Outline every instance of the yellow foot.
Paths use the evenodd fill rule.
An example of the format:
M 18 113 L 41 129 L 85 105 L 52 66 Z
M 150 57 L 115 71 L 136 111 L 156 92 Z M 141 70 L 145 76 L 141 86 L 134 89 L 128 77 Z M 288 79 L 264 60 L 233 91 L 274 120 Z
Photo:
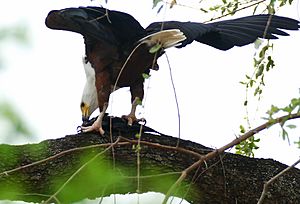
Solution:
M 86 126 L 88 127 L 81 126 L 81 128 L 82 132 L 86 132 L 99 131 L 100 134 L 103 135 L 104 135 L 105 132 L 102 127 L 102 117 L 101 119 L 100 114 L 97 119 L 92 125 L 93 126 Z
M 82 132 L 86 133 L 87 132 L 100 131 L 98 132 L 102 135 L 104 135 L 105 132 L 102 127 L 98 127 L 98 125 L 94 125 L 95 123 L 91 126 L 86 126 L 88 127 L 81 126 L 81 128 Z

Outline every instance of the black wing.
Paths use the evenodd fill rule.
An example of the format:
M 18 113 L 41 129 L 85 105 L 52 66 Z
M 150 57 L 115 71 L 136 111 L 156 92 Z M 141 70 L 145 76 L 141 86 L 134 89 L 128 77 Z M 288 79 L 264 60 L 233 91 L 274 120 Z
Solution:
M 267 15 L 255 15 L 231 20 L 227 20 L 218 22 L 205 24 L 192 22 L 179 22 L 175 21 L 157 22 L 151 24 L 145 29 L 149 32 L 155 32 L 162 29 L 164 30 L 169 29 L 180 29 L 184 33 L 187 38 L 178 48 L 184 47 L 188 44 L 192 43 L 194 40 L 203 43 L 221 50 L 227 50 L 235 46 L 243 46 L 254 42 L 258 38 L 275 39 L 279 38 L 275 35 L 281 35 L 285 36 L 290 35 L 282 30 L 297 30 L 300 28 L 299 21 L 289 18 L 265 14 Z
M 70 31 L 76 32 L 81 34 L 86 37 L 91 37 L 96 39 L 101 40 L 115 44 L 127 43 L 128 41 L 137 40 L 142 36 L 146 36 L 146 30 L 139 24 L 140 23 L 129 14 L 117 11 L 112 11 L 102 7 L 80 7 L 78 8 L 68 8 L 60 10 L 56 10 L 50 11 L 47 17 L 45 22 L 47 27 L 54 29 Z

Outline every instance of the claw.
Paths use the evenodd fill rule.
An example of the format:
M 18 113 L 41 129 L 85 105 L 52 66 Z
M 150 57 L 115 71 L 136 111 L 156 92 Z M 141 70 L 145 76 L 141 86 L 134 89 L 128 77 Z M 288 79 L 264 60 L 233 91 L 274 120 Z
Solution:
M 132 105 L 130 113 L 127 115 L 123 115 L 122 118 L 126 120 L 127 120 L 129 126 L 132 126 L 134 122 L 142 122 L 140 121 L 144 122 L 145 120 L 144 118 L 138 119 L 137 119 L 135 115 L 136 109 L 136 107 L 140 104 L 140 100 L 139 97 L 136 97 L 132 103 Z
M 127 120 L 127 123 L 129 126 L 133 126 L 132 125 L 136 120 L 137 122 L 137 119 L 135 115 L 134 114 L 131 114 L 127 115 L 123 115 L 122 118 L 126 120 Z
M 99 133 L 102 135 L 104 135 L 105 132 L 101 126 L 99 129 Z
M 127 120 L 127 124 L 130 126 L 134 125 L 132 124 L 135 123 L 143 122 L 145 126 L 146 122 L 145 118 L 143 118 L 137 119 L 135 115 L 130 114 L 128 115 L 123 115 L 122 118 L 126 120 Z
M 83 132 L 82 127 L 83 126 L 77 126 L 76 130 L 78 134 L 79 133 L 82 133 Z
M 84 127 L 86 126 L 81 126 L 81 131 L 87 133 L 85 132 L 100 131 L 98 132 L 102 135 L 104 135 L 105 132 L 102 127 L 102 122 L 105 115 L 106 110 L 108 106 L 108 105 L 106 102 L 103 106 L 103 108 L 102 113 L 101 111 L 96 121 L 90 126 Z
M 85 127 L 86 126 L 81 126 L 81 127 L 82 132 L 86 132 L 85 133 L 87 132 L 98 131 L 100 130 L 99 122 L 97 122 L 97 119 L 93 124 L 93 125 Z

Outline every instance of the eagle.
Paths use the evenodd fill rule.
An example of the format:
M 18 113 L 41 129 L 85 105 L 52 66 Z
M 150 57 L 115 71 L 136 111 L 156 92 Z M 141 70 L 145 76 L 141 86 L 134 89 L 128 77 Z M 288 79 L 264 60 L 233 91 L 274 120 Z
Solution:
M 254 42 L 257 38 L 272 39 L 278 39 L 278 36 L 288 36 L 289 34 L 283 30 L 298 30 L 300 26 L 299 21 L 290 18 L 267 14 L 253 15 L 240 18 L 209 23 L 170 21 L 154 22 L 144 29 L 137 20 L 129 14 L 123 12 L 112 10 L 102 7 L 89 7 L 68 8 L 50 11 L 45 21 L 46 26 L 51 29 L 69 31 L 81 34 L 84 38 L 85 50 L 85 55 L 83 58 L 83 64 L 86 75 L 86 83 L 83 92 L 80 106 L 82 114 L 82 118 L 83 122 L 88 121 L 91 114 L 99 107 L 100 112 L 99 116 L 95 122 L 90 126 L 81 128 L 85 132 L 94 131 L 98 131 L 103 135 L 102 121 L 108 106 L 109 97 L 112 92 L 119 88 L 126 87 L 130 88 L 132 108 L 129 114 L 125 116 L 129 125 L 138 120 L 135 114 L 136 108 L 143 99 L 144 95 L 143 84 L 145 79 L 145 75 L 149 74 L 151 69 L 158 70 L 157 59 L 164 54 L 166 49 L 171 47 L 182 48 L 195 41 L 211 46 L 217 49 L 225 51 L 236 46 L 244 46 Z

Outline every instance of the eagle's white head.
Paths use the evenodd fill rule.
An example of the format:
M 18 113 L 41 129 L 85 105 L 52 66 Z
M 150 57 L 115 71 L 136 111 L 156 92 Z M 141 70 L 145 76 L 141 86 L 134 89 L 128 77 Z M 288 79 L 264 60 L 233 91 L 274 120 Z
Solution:
M 86 59 L 86 57 L 83 57 L 83 63 L 86 75 L 86 83 L 83 90 L 81 102 L 80 106 L 82 114 L 82 121 L 84 122 L 88 121 L 90 116 L 98 107 L 97 93 L 95 83 L 95 72 L 93 68 L 90 63 Z

